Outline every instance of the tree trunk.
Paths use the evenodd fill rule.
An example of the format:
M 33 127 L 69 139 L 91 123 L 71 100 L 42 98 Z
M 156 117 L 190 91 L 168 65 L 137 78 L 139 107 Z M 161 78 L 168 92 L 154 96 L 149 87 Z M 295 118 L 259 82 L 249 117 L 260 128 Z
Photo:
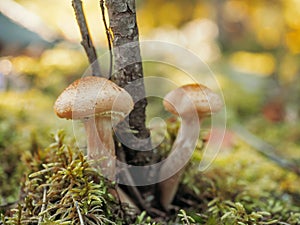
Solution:
M 145 112 L 147 104 L 147 100 L 145 97 L 145 90 L 143 78 L 143 71 L 139 43 L 139 36 L 136 18 L 135 0 L 106 0 L 106 6 L 108 10 L 110 26 L 112 37 L 114 61 L 114 72 L 111 79 L 120 86 L 125 88 L 132 96 L 135 103 L 134 109 L 129 116 L 129 125 L 133 134 L 137 139 L 130 138 L 130 136 L 125 140 L 129 142 L 130 149 L 135 149 L 131 151 L 126 148 L 128 147 L 123 146 L 126 150 L 126 159 L 128 163 L 135 165 L 147 165 L 151 160 L 152 151 L 145 151 L 151 149 L 150 133 L 145 124 Z M 126 137 L 126 131 L 121 131 L 122 135 Z

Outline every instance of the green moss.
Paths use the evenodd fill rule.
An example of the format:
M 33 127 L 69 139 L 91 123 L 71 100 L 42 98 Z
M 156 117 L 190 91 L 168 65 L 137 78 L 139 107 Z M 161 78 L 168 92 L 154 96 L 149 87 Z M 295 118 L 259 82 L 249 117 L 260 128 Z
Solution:
M 30 172 L 23 184 L 22 193 L 22 197 L 16 208 L 10 211 L 11 216 L 7 216 L 2 219 L 4 224 L 80 224 L 81 217 L 85 224 L 120 224 L 129 223 L 132 217 L 130 210 L 125 206 L 120 206 L 108 190 L 114 188 L 112 184 L 106 181 L 97 170 L 91 167 L 82 152 L 75 148 L 64 144 L 64 135 L 62 131 L 54 136 L 55 142 L 51 144 L 48 148 L 33 155 L 32 161 L 29 162 Z
M 178 193 L 184 193 L 183 196 L 177 196 L 175 203 L 186 207 L 187 215 L 191 216 L 196 222 L 196 224 L 219 224 L 223 225 L 232 224 L 282 224 L 286 223 L 296 225 L 300 223 L 300 206 L 299 201 L 300 191 L 298 187 L 300 186 L 300 178 L 294 174 L 281 168 L 257 154 L 254 150 L 242 143 L 238 143 L 232 152 L 225 154 L 221 153 L 209 170 L 204 173 L 197 172 L 198 162 L 194 161 L 190 163 L 187 169 Z M 189 205 L 183 203 L 190 201 Z
M 1 216 L 2 224 L 54 224 L 80 224 L 80 217 L 87 224 L 138 224 L 153 225 L 176 224 L 230 225 L 257 224 L 282 224 L 287 223 L 293 225 L 300 224 L 300 206 L 299 202 L 300 190 L 300 179 L 294 174 L 281 168 L 264 158 L 243 142 L 236 142 L 232 149 L 225 152 L 221 151 L 218 157 L 205 173 L 200 173 L 197 169 L 201 157 L 203 144 L 200 140 L 197 149 L 197 154 L 188 165 L 173 204 L 178 206 L 165 217 L 152 218 L 143 211 L 139 216 L 126 206 L 119 204 L 109 192 L 115 186 L 104 179 L 98 171 L 92 168 L 81 151 L 76 147 L 65 144 L 63 132 L 58 132 L 54 137 L 54 142 L 47 148 L 28 155 L 26 163 L 29 172 L 22 186 L 21 199 L 14 208 Z M 174 127 L 168 127 L 167 139 L 159 148 L 164 148 L 161 158 L 169 151 L 179 124 L 174 120 Z

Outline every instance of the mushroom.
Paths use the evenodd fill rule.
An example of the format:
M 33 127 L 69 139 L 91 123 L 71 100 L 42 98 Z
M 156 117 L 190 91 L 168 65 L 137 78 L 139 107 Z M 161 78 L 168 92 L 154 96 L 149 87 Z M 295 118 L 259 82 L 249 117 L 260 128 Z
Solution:
M 164 209 L 168 210 L 170 207 L 178 188 L 179 182 L 182 174 L 184 170 L 184 166 L 187 162 L 195 147 L 200 129 L 200 123 L 202 119 L 220 110 L 223 105 L 221 98 L 215 93 L 204 85 L 198 84 L 189 84 L 180 87 L 168 93 L 165 97 L 163 103 L 166 110 L 175 115 L 181 117 L 182 122 L 175 141 L 172 147 L 170 154 L 160 169 L 159 177 L 161 181 L 159 184 L 160 198 L 160 202 Z
M 94 160 L 101 169 L 102 174 L 111 180 L 115 180 L 115 162 L 116 160 L 114 143 L 112 130 L 112 126 L 123 120 L 132 109 L 134 104 L 132 98 L 128 92 L 107 79 L 93 76 L 87 76 L 75 81 L 66 88 L 57 99 L 54 105 L 54 110 L 58 117 L 75 120 L 81 120 L 83 121 L 87 137 L 87 153 L 88 159 Z

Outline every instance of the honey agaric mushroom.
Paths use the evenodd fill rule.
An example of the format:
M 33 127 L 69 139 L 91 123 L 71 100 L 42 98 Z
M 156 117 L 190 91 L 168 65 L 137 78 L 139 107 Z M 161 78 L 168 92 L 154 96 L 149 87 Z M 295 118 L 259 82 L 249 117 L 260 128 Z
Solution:
M 112 130 L 112 126 L 123 120 L 133 108 L 134 103 L 128 92 L 107 79 L 93 76 L 87 76 L 75 81 L 66 88 L 57 99 L 54 105 L 54 109 L 58 117 L 75 120 L 81 120 L 83 121 L 87 137 L 87 152 L 88 158 L 98 161 L 102 174 L 111 180 L 115 180 L 115 160 L 116 160 L 114 143 Z
M 184 170 L 184 165 L 186 161 L 186 151 L 193 152 L 193 141 L 196 135 L 190 132 L 193 132 L 192 126 L 196 123 L 199 127 L 202 119 L 221 109 L 223 105 L 221 98 L 215 93 L 204 85 L 198 84 L 188 84 L 180 87 L 168 93 L 165 97 L 163 103 L 166 110 L 173 114 L 181 117 L 182 121 L 180 128 L 170 154 L 166 161 L 162 166 L 160 172 L 160 180 L 164 181 L 159 183 L 160 197 L 160 202 L 165 210 L 169 209 L 176 193 L 181 176 Z M 175 168 L 182 168 L 175 173 L 175 174 L 170 177 L 167 175 Z M 171 156 L 173 152 L 178 152 L 175 156 Z M 169 178 L 163 180 L 166 177 Z

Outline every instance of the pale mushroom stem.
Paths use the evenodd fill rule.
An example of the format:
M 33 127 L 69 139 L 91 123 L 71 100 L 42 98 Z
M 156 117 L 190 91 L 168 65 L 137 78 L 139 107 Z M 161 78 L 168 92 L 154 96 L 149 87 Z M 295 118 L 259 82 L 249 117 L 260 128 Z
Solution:
M 115 172 L 116 168 L 115 163 L 116 159 L 112 128 L 111 120 L 110 116 L 94 116 L 96 117 L 85 120 L 84 123 L 85 128 L 87 137 L 87 151 L 88 159 L 92 159 L 95 163 L 94 166 L 101 169 L 102 174 L 109 179 L 113 181 L 115 180 Z
M 86 130 L 87 138 L 88 159 L 95 160 L 94 167 L 98 169 L 99 168 L 104 176 L 113 182 L 115 180 L 116 166 L 115 146 L 114 144 L 112 128 L 111 117 L 109 116 L 96 116 L 95 118 L 91 118 L 83 122 Z M 115 198 L 119 198 L 120 202 L 128 204 L 132 208 L 139 212 L 138 208 L 129 196 L 127 196 L 118 186 L 117 189 L 109 189 L 109 191 Z
M 177 191 L 180 181 L 182 175 L 184 171 L 185 166 L 190 157 L 191 156 L 195 146 L 196 145 L 195 140 L 197 140 L 200 128 L 200 122 L 196 127 L 194 120 L 190 118 L 183 118 L 181 125 L 169 156 L 166 161 L 161 168 L 160 173 L 161 178 L 165 177 L 169 173 L 175 169 L 173 168 L 180 169 L 176 173 L 169 178 L 159 183 L 160 195 L 160 200 L 161 204 L 165 210 L 169 209 Z

